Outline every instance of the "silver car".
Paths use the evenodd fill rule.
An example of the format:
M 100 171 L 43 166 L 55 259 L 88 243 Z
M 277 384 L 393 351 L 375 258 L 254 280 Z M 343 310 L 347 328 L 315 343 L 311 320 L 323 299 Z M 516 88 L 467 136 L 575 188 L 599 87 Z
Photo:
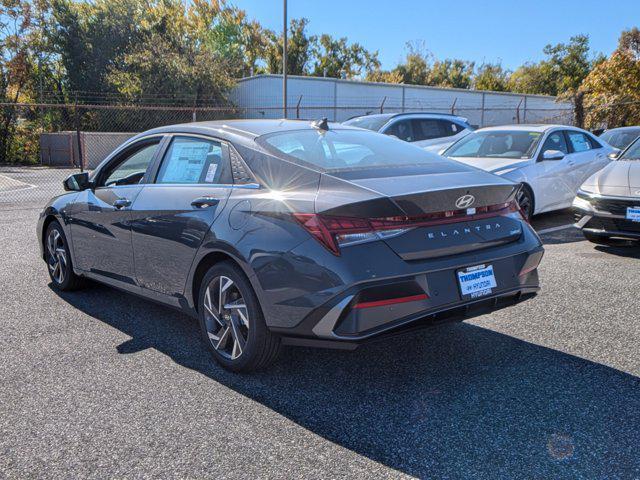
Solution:
M 414 113 L 397 113 L 377 114 L 354 117 L 342 123 L 350 126 L 363 128 L 392 136 L 411 143 L 433 153 L 438 153 L 462 138 L 474 131 L 466 118 L 448 114 L 438 113 L 412 112 Z
M 609 163 L 606 167 L 589 177 L 581 186 L 573 203 L 576 217 L 576 226 L 581 229 L 586 238 L 590 241 L 600 244 L 609 244 L 632 240 L 640 241 L 640 138 L 637 138 L 629 147 L 620 154 L 616 161 Z

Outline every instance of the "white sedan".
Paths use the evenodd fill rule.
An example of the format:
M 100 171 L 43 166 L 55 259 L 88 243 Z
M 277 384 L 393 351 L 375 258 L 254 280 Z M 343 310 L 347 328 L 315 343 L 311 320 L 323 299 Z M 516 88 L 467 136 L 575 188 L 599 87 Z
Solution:
M 523 185 L 518 200 L 526 217 L 541 213 L 570 207 L 579 187 L 588 177 L 608 164 L 611 160 L 608 156 L 617 150 L 586 131 L 575 127 L 552 125 L 515 125 L 480 129 L 460 140 L 444 151 L 443 155 L 464 163 L 493 173 Z

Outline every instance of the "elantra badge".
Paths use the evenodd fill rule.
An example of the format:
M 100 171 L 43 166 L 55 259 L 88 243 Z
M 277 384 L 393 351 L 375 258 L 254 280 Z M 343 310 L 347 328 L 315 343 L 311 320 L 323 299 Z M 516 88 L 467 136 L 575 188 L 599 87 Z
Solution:
M 472 205 L 473 205 L 475 201 L 475 197 L 471 194 L 467 194 L 462 196 L 456 200 L 455 205 L 458 209 L 464 209 L 468 208 Z

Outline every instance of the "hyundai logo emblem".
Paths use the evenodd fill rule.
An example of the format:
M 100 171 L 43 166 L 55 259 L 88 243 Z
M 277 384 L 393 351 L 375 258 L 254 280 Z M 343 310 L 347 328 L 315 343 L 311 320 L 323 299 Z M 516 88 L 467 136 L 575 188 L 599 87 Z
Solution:
M 463 209 L 468 208 L 472 205 L 473 205 L 475 201 L 475 197 L 471 194 L 467 194 L 462 196 L 456 200 L 455 205 L 458 209 Z

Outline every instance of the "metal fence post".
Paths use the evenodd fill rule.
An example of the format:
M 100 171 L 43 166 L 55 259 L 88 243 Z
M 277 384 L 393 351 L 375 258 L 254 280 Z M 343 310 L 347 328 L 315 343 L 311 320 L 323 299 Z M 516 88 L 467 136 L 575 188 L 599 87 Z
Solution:
M 404 114 L 405 110 L 406 94 L 406 88 L 403 84 L 402 89 L 402 111 Z
M 296 119 L 300 119 L 300 106 L 302 99 L 303 95 L 300 95 L 296 106 Z
M 520 121 L 520 109 L 523 102 L 523 99 L 521 99 L 517 107 L 516 108 L 516 123 L 518 124 L 522 123 Z
M 81 131 L 80 118 L 77 97 L 76 98 L 74 110 L 75 117 L 76 135 L 78 151 L 78 156 L 80 172 L 84 171 L 82 146 Z
M 333 99 L 334 117 L 334 121 L 337 122 L 338 120 L 338 109 L 337 88 L 337 82 L 334 78 L 333 83 L 334 88 L 333 91 Z
M 523 123 L 527 124 L 527 103 L 528 97 L 526 96 L 524 97 L 523 114 Z
M 481 113 L 480 127 L 484 127 L 485 125 L 485 99 L 486 95 L 485 92 L 482 92 L 482 96 Z

